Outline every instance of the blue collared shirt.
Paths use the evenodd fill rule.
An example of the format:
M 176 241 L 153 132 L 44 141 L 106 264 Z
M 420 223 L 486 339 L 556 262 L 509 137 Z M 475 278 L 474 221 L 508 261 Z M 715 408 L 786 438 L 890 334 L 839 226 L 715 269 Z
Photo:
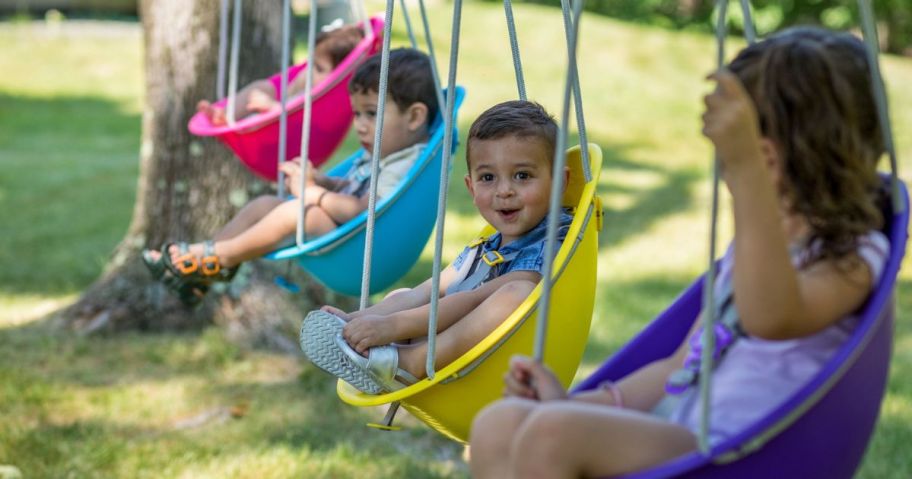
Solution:
M 510 261 L 499 264 L 487 280 L 515 271 L 533 271 L 541 274 L 544 262 L 544 252 L 547 229 L 547 215 L 541 222 L 523 235 L 510 243 L 501 247 L 502 235 L 498 232 L 492 235 L 482 244 L 481 254 L 493 251 L 499 251 L 503 256 L 518 250 L 517 255 Z M 559 225 L 557 237 L 559 246 L 565 238 L 573 218 L 568 209 L 564 208 L 559 218 Z M 464 262 L 473 248 L 466 247 L 454 261 L 452 266 L 458 269 Z

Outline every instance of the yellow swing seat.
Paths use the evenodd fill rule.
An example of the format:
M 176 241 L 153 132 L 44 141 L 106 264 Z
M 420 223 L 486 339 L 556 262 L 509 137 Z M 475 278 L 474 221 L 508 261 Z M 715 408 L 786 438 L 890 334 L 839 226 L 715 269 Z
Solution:
M 413 415 L 439 432 L 459 442 L 467 442 L 471 421 L 484 406 L 502 397 L 503 379 L 510 357 L 517 354 L 533 355 L 538 305 L 542 287 L 540 282 L 526 300 L 488 336 L 452 363 L 438 370 L 433 379 L 424 379 L 405 388 L 389 393 L 374 395 L 363 393 L 342 380 L 337 381 L 337 393 L 344 402 L 355 406 L 366 407 L 398 402 Z M 601 148 L 590 143 L 589 154 L 592 175 L 590 181 L 585 181 L 579 145 L 567 151 L 567 164 L 570 169 L 570 180 L 561 204 L 573 209 L 574 217 L 567 235 L 554 260 L 552 293 L 544 352 L 544 361 L 556 374 L 565 387 L 569 385 L 581 360 L 588 336 L 594 305 L 598 244 L 598 232 L 601 228 L 602 212 L 596 189 L 602 162 Z M 495 233 L 488 225 L 479 235 L 485 236 Z

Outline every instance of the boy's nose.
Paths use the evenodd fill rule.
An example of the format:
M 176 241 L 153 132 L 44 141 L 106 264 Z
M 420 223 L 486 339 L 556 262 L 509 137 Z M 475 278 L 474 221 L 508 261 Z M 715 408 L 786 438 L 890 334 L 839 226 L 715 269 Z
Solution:
M 514 191 L 512 187 L 509 183 L 505 182 L 501 182 L 498 186 L 496 192 L 497 196 L 502 197 L 508 197 L 513 195 Z

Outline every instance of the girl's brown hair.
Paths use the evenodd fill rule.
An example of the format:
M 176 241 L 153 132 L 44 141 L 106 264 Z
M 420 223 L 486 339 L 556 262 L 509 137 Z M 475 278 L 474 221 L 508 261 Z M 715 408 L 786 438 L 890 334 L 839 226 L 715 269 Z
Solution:
M 856 250 L 858 238 L 882 225 L 882 218 L 879 209 L 881 190 L 876 164 L 884 149 L 869 73 L 869 68 L 864 44 L 854 36 L 811 27 L 801 27 L 785 30 L 744 49 L 729 65 L 743 83 L 757 108 L 761 133 L 774 142 L 782 159 L 782 179 L 779 188 L 792 212 L 806 218 L 812 230 L 812 240 L 820 246 L 813 248 L 811 261 L 842 258 Z

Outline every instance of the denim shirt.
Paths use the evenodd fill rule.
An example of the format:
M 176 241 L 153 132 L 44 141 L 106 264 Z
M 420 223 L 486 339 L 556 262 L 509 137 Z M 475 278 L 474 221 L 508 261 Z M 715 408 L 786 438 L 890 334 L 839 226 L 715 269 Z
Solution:
M 480 256 L 491 251 L 498 251 L 504 256 L 516 251 L 519 253 L 511 260 L 497 265 L 490 276 L 483 282 L 514 271 L 533 271 L 541 274 L 544 262 L 544 252 L 547 229 L 547 215 L 541 222 L 523 235 L 510 243 L 501 247 L 502 234 L 498 232 L 490 236 L 481 246 Z M 559 220 L 559 225 L 557 237 L 559 247 L 566 236 L 573 218 L 568 209 L 563 208 Z M 460 268 L 469 256 L 473 248 L 467 246 L 451 265 L 456 269 Z

